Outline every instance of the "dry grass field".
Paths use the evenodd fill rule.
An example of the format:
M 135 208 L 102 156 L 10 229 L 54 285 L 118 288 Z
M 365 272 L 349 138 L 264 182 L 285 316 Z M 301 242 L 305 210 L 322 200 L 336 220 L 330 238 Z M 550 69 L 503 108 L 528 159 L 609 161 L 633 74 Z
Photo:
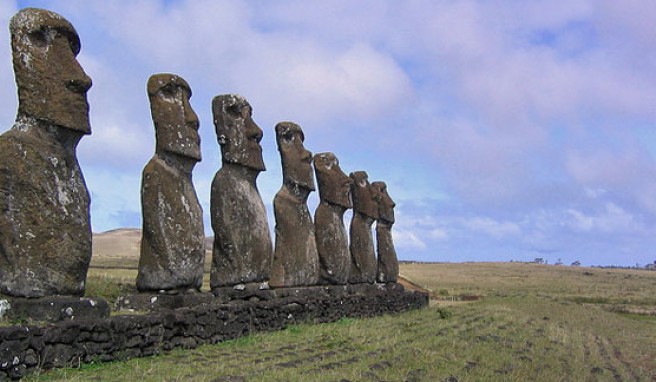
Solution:
M 30 381 L 243 381 L 598 381 L 656 381 L 656 272 L 637 270 L 615 270 L 516 263 L 463 263 L 459 264 L 401 264 L 401 274 L 430 291 L 433 299 L 430 308 L 397 315 L 366 319 L 344 319 L 332 324 L 297 325 L 275 333 L 259 333 L 234 341 L 184 350 L 177 350 L 154 357 L 85 365 L 78 369 L 61 369 L 30 377 Z M 135 281 L 136 269 L 108 269 L 112 262 L 127 264 L 134 260 L 99 258 L 93 264 L 103 263 L 104 268 L 92 267 L 89 277 L 89 294 L 103 294 L 103 288 L 116 295 Z
M 105 232 L 93 234 L 93 245 L 92 266 L 97 267 L 111 267 L 136 268 L 138 265 L 141 235 L 141 230 L 137 229 L 117 229 Z

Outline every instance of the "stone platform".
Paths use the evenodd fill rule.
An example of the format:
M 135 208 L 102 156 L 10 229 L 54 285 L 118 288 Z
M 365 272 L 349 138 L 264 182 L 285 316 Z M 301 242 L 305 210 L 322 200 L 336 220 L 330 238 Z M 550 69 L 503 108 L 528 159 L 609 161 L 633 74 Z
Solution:
M 0 381 L 19 378 L 37 369 L 71 366 L 89 362 L 122 360 L 156 354 L 175 348 L 194 348 L 202 344 L 215 343 L 241 337 L 257 331 L 280 330 L 291 324 L 314 322 L 332 322 L 344 317 L 367 317 L 398 313 L 428 306 L 428 294 L 414 291 L 407 291 L 398 284 L 364 284 L 347 286 L 326 286 L 274 289 L 267 291 L 270 300 L 236 299 L 224 304 L 212 294 L 206 293 L 161 296 L 149 295 L 158 298 L 150 303 L 152 312 L 141 315 L 118 315 L 107 318 L 83 318 L 53 323 L 45 326 L 17 326 L 0 328 Z M 172 306 L 181 304 L 185 306 L 177 309 L 165 308 L 166 303 Z M 143 301 L 150 301 L 147 294 Z
M 322 285 L 303 287 L 270 288 L 267 283 L 252 283 L 212 289 L 211 293 L 186 293 L 182 292 L 140 293 L 119 297 L 115 307 L 119 311 L 125 310 L 136 311 L 155 311 L 165 309 L 174 309 L 194 307 L 203 304 L 227 303 L 243 301 L 255 302 L 260 301 L 270 301 L 289 297 L 308 299 L 342 299 L 354 296 L 368 296 L 385 295 L 391 292 L 405 292 L 403 285 L 397 283 L 375 284 Z
M 117 299 L 115 310 L 122 311 L 149 311 L 168 310 L 195 307 L 204 304 L 218 303 L 213 294 L 209 293 L 197 293 L 181 293 L 177 294 L 163 293 L 137 293 L 130 295 L 122 296 Z
M 54 296 L 35 298 L 4 297 L 0 296 L 0 318 L 6 318 L 13 321 L 35 321 L 52 322 L 88 318 L 107 318 L 110 314 L 110 307 L 107 301 L 102 298 L 84 297 L 60 296 Z

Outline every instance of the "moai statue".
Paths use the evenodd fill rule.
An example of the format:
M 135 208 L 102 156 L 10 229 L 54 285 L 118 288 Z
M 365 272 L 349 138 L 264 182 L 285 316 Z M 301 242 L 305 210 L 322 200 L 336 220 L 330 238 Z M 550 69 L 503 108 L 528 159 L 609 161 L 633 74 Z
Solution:
M 363 283 L 374 283 L 376 279 L 376 271 L 377 265 L 373 240 L 372 227 L 373 223 L 378 217 L 378 205 L 375 199 L 374 191 L 369 183 L 367 173 L 363 171 L 356 171 L 349 175 L 353 180 L 352 195 L 354 210 L 350 228 L 350 244 L 351 264 L 348 281 L 352 284 Z
M 304 135 L 300 126 L 291 122 L 280 122 L 275 127 L 277 144 L 281 157 L 283 173 L 283 185 L 274 198 L 275 231 L 276 237 L 272 272 L 270 284 L 274 287 L 286 287 L 314 285 L 318 282 L 319 262 L 315 238 L 314 225 L 307 204 L 308 196 L 315 188 L 311 163 L 312 155 L 303 145 Z
M 385 183 L 379 181 L 370 183 L 374 191 L 378 205 L 378 218 L 376 222 L 376 238 L 378 258 L 377 267 L 377 281 L 381 283 L 396 283 L 399 272 L 399 268 L 397 256 L 394 246 L 391 230 L 395 221 L 394 214 L 394 210 L 395 204 L 387 192 L 387 187 Z
M 351 263 L 347 232 L 344 224 L 343 217 L 346 210 L 352 207 L 350 191 L 353 180 L 342 171 L 337 158 L 333 153 L 326 152 L 315 155 L 313 160 L 320 196 L 320 203 L 315 212 L 315 230 L 317 250 L 320 264 L 319 277 L 319 284 L 332 284 L 341 285 L 347 283 L 349 270 Z
M 76 155 L 76 147 L 82 137 L 91 132 L 88 114 L 89 108 L 86 95 L 92 83 L 75 58 L 80 50 L 80 40 L 73 26 L 58 14 L 43 9 L 27 8 L 17 13 L 10 21 L 10 29 L 13 60 L 19 103 L 16 121 L 13 128 L 0 136 L 0 291 L 7 295 L 21 297 L 39 297 L 57 295 L 83 296 L 91 253 L 92 237 L 89 212 L 90 198 Z
M 156 152 L 143 170 L 141 194 L 143 224 L 139 267 L 136 285 L 139 291 L 172 291 L 201 290 L 205 252 L 202 210 L 192 180 L 192 170 L 201 157 L 198 118 L 189 102 L 192 92 L 186 81 L 175 74 L 155 74 L 148 79 L 147 88 L 156 135 Z
M 265 283 L 270 277 L 272 257 L 272 244 L 265 207 L 256 185 L 256 180 L 259 173 L 265 170 L 260 143 L 263 135 L 262 131 L 252 119 L 252 108 L 245 98 L 238 95 L 221 95 L 213 98 L 212 107 L 217 137 L 222 153 L 222 167 L 215 175 L 211 189 L 211 221 L 215 236 L 214 239 L 211 275 L 211 289 L 226 286 L 231 286 L 247 283 Z

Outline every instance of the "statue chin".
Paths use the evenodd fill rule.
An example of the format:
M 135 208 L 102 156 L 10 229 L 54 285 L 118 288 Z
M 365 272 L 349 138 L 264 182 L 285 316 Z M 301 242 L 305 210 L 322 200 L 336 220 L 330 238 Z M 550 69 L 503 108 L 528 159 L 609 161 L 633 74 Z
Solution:
M 26 100 L 28 103 L 31 101 L 42 104 L 33 106 L 27 105 L 21 105 L 18 110 L 19 115 L 24 115 L 33 118 L 38 121 L 46 124 L 73 131 L 86 135 L 91 134 L 91 130 L 88 113 L 88 106 L 85 95 L 74 94 L 74 98 L 67 94 L 65 98 L 73 99 L 82 97 L 84 102 L 78 102 L 81 100 L 76 100 L 70 103 L 72 109 L 58 110 L 49 107 L 50 102 L 36 102 L 38 100 Z M 75 103 L 79 104 L 82 107 L 74 107 Z
M 224 155 L 224 160 L 229 163 L 240 165 L 247 168 L 261 172 L 266 170 L 263 159 L 261 153 L 261 149 L 256 152 L 252 152 L 248 154 L 244 154 L 239 157 L 235 157 L 228 155 Z

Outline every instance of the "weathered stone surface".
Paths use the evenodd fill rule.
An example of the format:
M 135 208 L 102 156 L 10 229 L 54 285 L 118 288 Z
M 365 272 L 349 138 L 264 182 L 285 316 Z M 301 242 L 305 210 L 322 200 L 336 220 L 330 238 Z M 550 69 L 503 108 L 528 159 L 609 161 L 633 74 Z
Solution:
M 279 299 L 290 298 L 297 298 L 313 300 L 314 299 L 325 300 L 333 298 L 346 298 L 350 297 L 352 293 L 348 289 L 349 285 L 318 285 L 316 286 L 310 286 L 288 287 L 274 289 L 275 298 Z
M 349 283 L 374 283 L 376 279 L 376 272 L 377 264 L 373 240 L 372 227 L 373 223 L 378 216 L 378 204 L 374 198 L 375 194 L 369 182 L 367 173 L 363 171 L 356 171 L 349 175 L 354 181 L 352 188 L 352 196 L 354 209 L 350 227 L 350 243 L 351 265 L 348 279 Z
M 176 309 L 190 307 L 196 307 L 202 304 L 208 304 L 216 301 L 215 297 L 210 293 L 180 293 L 176 294 L 158 293 L 141 293 L 118 297 L 116 304 L 116 310 L 154 311 L 166 309 Z
M 321 153 L 315 155 L 313 160 L 320 196 L 320 203 L 315 212 L 315 231 L 317 250 L 320 264 L 319 277 L 319 284 L 346 284 L 351 263 L 347 232 L 344 224 L 343 217 L 346 210 L 352 207 L 350 191 L 353 180 L 342 171 L 337 158 L 333 153 Z
M 385 183 L 380 181 L 371 183 L 378 205 L 378 218 L 376 222 L 376 237 L 378 258 L 377 259 L 377 281 L 381 283 L 395 283 L 399 273 L 399 268 L 397 255 L 394 246 L 391 230 L 395 221 L 394 214 L 394 210 L 395 204 L 387 192 L 387 187 Z
M 247 300 L 251 301 L 268 300 L 274 299 L 276 296 L 270 288 L 268 282 L 263 282 L 261 283 L 254 283 L 238 284 L 231 286 L 221 287 L 212 289 L 213 294 L 219 302 L 226 303 L 235 300 Z
M 315 238 L 314 225 L 307 204 L 309 193 L 315 190 L 311 163 L 312 155 L 303 145 L 304 135 L 300 126 L 291 122 L 281 122 L 276 125 L 276 139 L 281 156 L 283 173 L 283 185 L 274 198 L 274 212 L 276 224 L 275 231 L 276 237 L 273 263 L 270 283 L 272 287 L 283 287 L 313 285 L 318 282 L 319 262 Z
M 243 97 L 236 95 L 222 95 L 214 98 L 212 106 L 217 137 L 222 153 L 222 167 L 216 174 L 211 186 L 211 219 L 214 236 L 211 282 L 211 289 L 245 283 L 255 283 L 268 281 L 271 272 L 272 252 L 272 244 L 265 207 L 256 185 L 256 179 L 260 172 L 265 170 L 260 143 L 263 132 L 252 119 L 252 107 Z
M 89 108 L 86 95 L 92 83 L 76 59 L 81 47 L 79 37 L 73 26 L 61 16 L 51 11 L 33 8 L 25 8 L 16 14 L 10 21 L 10 29 L 13 61 L 19 100 L 18 116 L 32 117 L 49 125 L 59 126 L 85 134 L 91 134 L 88 113 Z
M 10 28 L 14 67 L 19 101 L 16 122 L 11 130 L 0 136 L 0 292 L 13 296 L 36 297 L 55 295 L 80 295 L 84 293 L 86 276 L 91 255 L 91 232 L 89 214 L 89 194 L 76 157 L 76 147 L 82 136 L 91 132 L 86 94 L 91 85 L 91 80 L 85 73 L 75 58 L 80 49 L 79 37 L 71 24 L 59 15 L 45 10 L 26 8 L 17 13 L 10 22 Z
M 139 291 L 180 290 L 194 289 L 199 290 L 202 284 L 204 258 L 205 256 L 202 210 L 192 181 L 192 169 L 201 158 L 198 118 L 190 105 L 191 89 L 185 80 L 174 74 L 158 74 L 150 77 L 147 87 L 156 134 L 156 153 L 143 170 L 141 194 L 143 224 L 139 268 L 136 285 Z
M 40 321 L 52 322 L 70 320 L 108 317 L 110 313 L 110 307 L 107 301 L 101 298 L 67 297 L 69 296 L 49 296 L 47 297 L 26 299 L 24 298 L 17 298 L 9 299 L 9 303 L 11 307 L 7 312 L 7 318 L 12 319 L 30 318 Z

